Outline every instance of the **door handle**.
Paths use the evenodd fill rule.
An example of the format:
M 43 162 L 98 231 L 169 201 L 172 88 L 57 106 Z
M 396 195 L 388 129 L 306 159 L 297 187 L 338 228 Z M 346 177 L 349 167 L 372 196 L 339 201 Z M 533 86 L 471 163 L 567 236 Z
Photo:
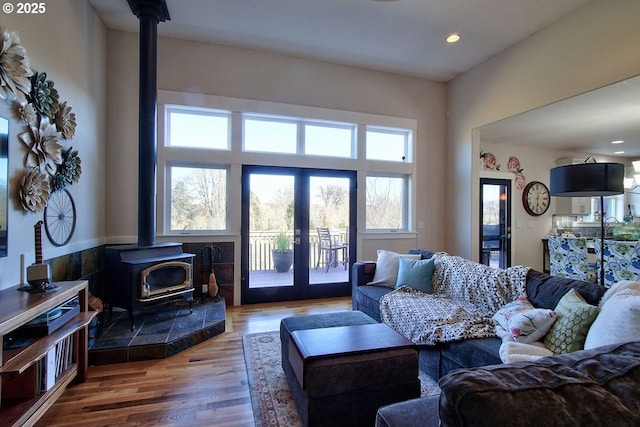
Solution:
M 294 244 L 297 245 L 299 245 L 301 241 L 300 237 L 296 237 L 294 240 Z

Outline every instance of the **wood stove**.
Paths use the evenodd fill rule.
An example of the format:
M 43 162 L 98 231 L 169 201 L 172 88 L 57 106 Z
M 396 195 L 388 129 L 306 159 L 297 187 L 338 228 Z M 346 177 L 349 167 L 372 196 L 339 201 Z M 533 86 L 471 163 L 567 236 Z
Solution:
M 131 323 L 131 330 L 135 329 L 135 317 L 147 304 L 183 298 L 191 305 L 193 300 L 193 276 L 192 271 L 194 254 L 183 253 L 181 243 L 162 243 L 151 246 L 127 245 L 111 246 L 105 247 L 105 301 L 108 305 L 109 319 L 111 319 L 113 307 L 119 307 L 127 310 Z

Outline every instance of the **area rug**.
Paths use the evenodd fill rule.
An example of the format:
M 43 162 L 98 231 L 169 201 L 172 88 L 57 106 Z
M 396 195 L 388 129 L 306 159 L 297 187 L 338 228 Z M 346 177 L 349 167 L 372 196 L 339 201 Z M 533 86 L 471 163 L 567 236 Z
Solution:
M 256 427 L 299 427 L 301 423 L 281 365 L 281 357 L 279 332 L 266 332 L 262 333 L 250 334 L 243 336 L 243 344 L 250 394 Z M 423 397 L 438 394 L 440 390 L 436 382 L 426 374 L 420 373 L 420 377 L 422 388 L 421 393 Z

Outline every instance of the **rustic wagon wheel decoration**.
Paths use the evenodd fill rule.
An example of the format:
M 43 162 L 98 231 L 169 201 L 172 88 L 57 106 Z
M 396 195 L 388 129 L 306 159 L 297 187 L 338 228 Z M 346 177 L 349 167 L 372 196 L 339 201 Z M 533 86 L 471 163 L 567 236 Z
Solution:
M 44 223 L 47 236 L 51 243 L 55 246 L 64 246 L 70 241 L 74 233 L 76 225 L 76 210 L 74 201 L 70 193 L 67 189 L 61 189 L 51 194 L 44 212 Z

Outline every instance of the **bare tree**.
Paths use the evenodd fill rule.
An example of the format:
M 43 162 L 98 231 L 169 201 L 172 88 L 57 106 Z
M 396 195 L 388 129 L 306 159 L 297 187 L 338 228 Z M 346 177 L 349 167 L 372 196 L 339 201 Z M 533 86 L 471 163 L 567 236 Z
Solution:
M 402 227 L 402 195 L 396 187 L 392 185 L 389 178 L 367 177 L 366 194 L 366 222 L 367 228 L 373 229 L 398 228 Z

